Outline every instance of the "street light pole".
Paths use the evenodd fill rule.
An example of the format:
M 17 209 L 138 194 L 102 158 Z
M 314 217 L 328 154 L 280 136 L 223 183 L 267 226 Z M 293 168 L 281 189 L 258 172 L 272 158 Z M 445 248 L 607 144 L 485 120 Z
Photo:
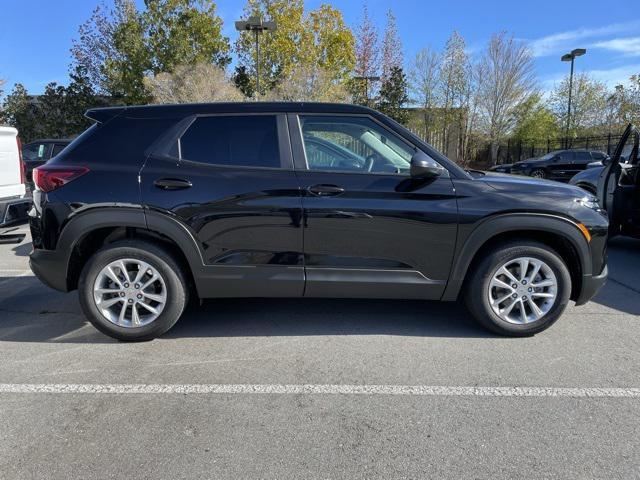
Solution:
M 573 50 L 569 53 L 566 54 L 561 57 L 561 61 L 571 61 L 569 85 L 568 104 L 566 127 L 565 138 L 565 148 L 568 148 L 568 141 L 570 125 L 571 110 L 572 100 L 572 86 L 574 70 L 574 62 L 576 57 L 584 55 L 587 49 L 579 48 Z
M 260 61 L 259 38 L 259 34 L 264 31 L 275 31 L 277 27 L 276 22 L 270 21 L 263 21 L 261 17 L 253 16 L 245 20 L 235 21 L 235 27 L 237 31 L 249 31 L 254 32 L 255 36 L 256 56 L 256 91 L 257 95 L 260 95 Z

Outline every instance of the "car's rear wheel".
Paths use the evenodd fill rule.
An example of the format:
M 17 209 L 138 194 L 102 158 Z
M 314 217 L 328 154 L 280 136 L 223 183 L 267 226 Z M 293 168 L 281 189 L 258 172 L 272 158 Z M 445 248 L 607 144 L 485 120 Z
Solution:
M 535 169 L 531 172 L 530 176 L 535 178 L 539 178 L 543 179 L 546 178 L 546 172 L 542 169 Z
M 173 326 L 181 315 L 187 302 L 187 294 L 185 278 L 179 265 L 168 251 L 152 243 L 134 240 L 128 240 L 107 245 L 92 256 L 83 269 L 79 282 L 79 296 L 81 305 L 86 316 L 97 329 L 108 335 L 120 340 L 135 341 L 149 340 L 163 334 Z
M 465 302 L 469 310 L 480 324 L 496 333 L 511 336 L 525 336 L 534 334 L 544 330 L 553 324 L 561 315 L 567 306 L 571 292 L 571 276 L 562 258 L 548 246 L 532 241 L 523 241 L 502 244 L 493 248 L 485 254 L 483 259 L 476 264 L 465 285 Z

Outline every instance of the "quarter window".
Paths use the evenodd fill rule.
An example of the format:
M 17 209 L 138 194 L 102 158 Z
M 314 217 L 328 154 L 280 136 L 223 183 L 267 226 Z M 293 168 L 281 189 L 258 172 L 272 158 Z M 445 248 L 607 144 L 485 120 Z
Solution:
M 198 117 L 182 136 L 180 140 L 180 150 L 182 159 L 203 163 L 218 165 L 227 165 L 253 167 L 267 167 L 276 168 L 281 166 L 279 151 L 276 115 L 231 116 Z
M 409 173 L 410 162 L 415 150 L 395 135 L 386 130 L 367 117 L 333 116 L 313 116 L 301 115 L 300 120 L 308 166 L 309 170 L 327 170 L 368 173 Z

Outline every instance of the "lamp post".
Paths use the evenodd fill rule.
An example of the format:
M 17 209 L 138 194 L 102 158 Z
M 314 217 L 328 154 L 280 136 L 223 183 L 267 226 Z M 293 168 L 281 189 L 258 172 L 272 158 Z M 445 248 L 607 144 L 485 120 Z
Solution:
M 379 76 L 354 76 L 353 78 L 354 80 L 363 81 L 364 85 L 365 100 L 368 106 L 369 102 L 369 81 L 373 82 L 381 80 Z
M 255 36 L 256 56 L 256 91 L 259 96 L 260 92 L 260 87 L 259 83 L 260 73 L 260 62 L 259 39 L 259 34 L 264 31 L 275 31 L 277 27 L 275 21 L 263 21 L 261 17 L 253 16 L 245 20 L 235 21 L 235 27 L 237 31 L 249 31 L 254 32 Z
M 586 53 L 586 49 L 582 48 L 577 48 L 566 54 L 561 57 L 561 61 L 566 62 L 571 62 L 569 88 L 568 107 L 566 127 L 565 144 L 565 148 L 569 147 L 568 146 L 568 140 L 570 125 L 571 108 L 572 96 L 572 84 L 574 69 L 574 62 L 575 58 L 583 55 Z

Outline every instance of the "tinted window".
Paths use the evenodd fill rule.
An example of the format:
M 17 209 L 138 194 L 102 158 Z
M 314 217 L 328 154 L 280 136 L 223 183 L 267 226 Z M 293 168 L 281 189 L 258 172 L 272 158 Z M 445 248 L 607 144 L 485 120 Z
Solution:
M 63 150 L 66 146 L 66 144 L 54 144 L 51 156 L 53 157 L 55 156 Z
M 197 118 L 183 135 L 180 140 L 181 158 L 192 161 L 210 164 L 276 168 L 280 166 L 276 116 L 270 115 L 255 115 L 251 116 L 217 116 Z
M 594 160 L 601 160 L 605 158 L 605 154 L 601 152 L 591 152 L 591 156 L 592 156 Z
M 590 155 L 589 152 L 585 152 L 579 151 L 581 152 L 575 152 L 575 160 L 578 162 L 591 162 L 592 160 Z
M 47 145 L 43 143 L 39 143 L 35 144 L 25 145 L 22 150 L 22 155 L 24 160 L 28 162 L 31 161 L 41 161 L 45 159 L 47 149 Z
M 573 152 L 563 151 L 565 152 L 561 152 L 557 155 L 559 156 L 561 161 L 569 161 L 573 160 Z
M 414 150 L 398 137 L 368 118 L 364 117 L 338 116 L 301 116 L 300 119 L 309 169 L 349 171 L 367 173 L 408 173 Z

